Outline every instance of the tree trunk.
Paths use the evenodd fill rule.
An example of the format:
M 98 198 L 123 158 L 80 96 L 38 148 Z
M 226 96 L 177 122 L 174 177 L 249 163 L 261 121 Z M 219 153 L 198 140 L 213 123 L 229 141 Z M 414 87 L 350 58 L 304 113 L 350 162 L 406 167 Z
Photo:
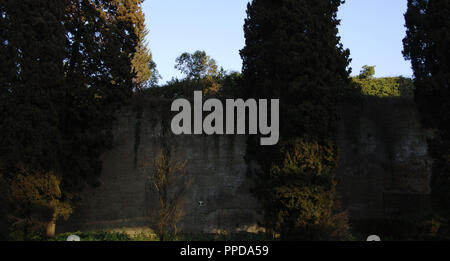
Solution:
M 53 220 L 49 222 L 47 226 L 46 233 L 47 237 L 49 238 L 53 238 L 55 236 L 56 220 Z
M 159 239 L 162 243 L 165 239 L 165 231 L 164 227 L 160 224 L 159 231 Z

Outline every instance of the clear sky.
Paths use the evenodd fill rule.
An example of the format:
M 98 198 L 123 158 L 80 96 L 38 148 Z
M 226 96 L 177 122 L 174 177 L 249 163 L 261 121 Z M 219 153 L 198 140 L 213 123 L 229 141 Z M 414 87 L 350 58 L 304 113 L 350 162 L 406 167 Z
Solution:
M 353 74 L 359 74 L 362 66 L 366 64 L 376 66 L 376 76 L 396 76 L 400 75 L 412 77 L 411 62 L 405 61 L 402 54 L 403 46 L 402 41 L 406 34 L 404 15 L 407 9 L 407 0 L 347 0 L 345 4 L 341 6 L 338 15 L 341 20 L 340 33 L 344 47 L 350 49 L 352 61 Z
M 239 54 L 245 43 L 243 29 L 244 20 L 246 16 L 246 6 L 249 0 L 146 0 L 143 5 L 146 18 L 147 26 L 150 31 L 148 38 L 150 48 L 164 82 L 181 75 L 174 69 L 175 59 L 182 53 L 203 50 L 217 61 L 218 65 L 227 70 L 240 71 L 242 66 L 242 61 Z M 410 62 L 404 61 L 402 54 L 402 40 L 405 35 L 404 21 L 403 14 L 405 13 L 407 0 L 347 0 L 345 4 L 340 8 L 339 17 L 342 21 L 340 32 L 344 46 L 351 51 L 353 74 L 358 74 L 363 64 L 376 65 L 376 76 L 394 76 L 398 75 L 411 76 Z

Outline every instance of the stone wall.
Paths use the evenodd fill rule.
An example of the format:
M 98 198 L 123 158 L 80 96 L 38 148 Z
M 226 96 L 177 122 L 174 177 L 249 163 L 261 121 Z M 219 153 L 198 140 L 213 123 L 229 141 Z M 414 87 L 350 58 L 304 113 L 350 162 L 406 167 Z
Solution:
M 404 98 L 385 98 L 367 97 L 362 104 L 348 104 L 343 106 L 338 142 L 340 157 L 337 175 L 339 182 L 338 188 L 343 205 L 350 213 L 352 218 L 368 218 L 389 217 L 401 213 L 422 211 L 427 208 L 430 191 L 429 180 L 431 163 L 427 153 L 426 137 L 419 123 L 418 113 L 412 100 Z M 253 183 L 251 178 L 247 176 L 247 166 L 244 158 L 246 151 L 246 136 L 210 136 L 199 135 L 172 137 L 173 154 L 180 159 L 187 159 L 187 172 L 194 180 L 186 195 L 185 205 L 186 215 L 180 227 L 182 231 L 192 233 L 213 233 L 225 230 L 229 232 L 246 231 L 254 232 L 258 230 L 257 224 L 262 218 L 261 207 L 250 191 Z M 137 118 L 135 112 L 123 112 L 118 115 L 118 120 L 114 129 L 115 148 L 103 155 L 103 172 L 101 178 L 102 185 L 96 189 L 88 189 L 83 193 L 82 202 L 68 222 L 63 222 L 57 226 L 60 231 L 95 230 L 153 226 L 152 222 L 157 211 L 156 195 L 135 166 L 135 157 L 138 166 L 146 161 L 151 161 L 161 147 L 162 117 L 156 110 L 146 109 L 143 114 L 137 153 L 135 155 Z
M 185 209 L 185 217 L 178 228 L 187 233 L 214 233 L 225 230 L 230 232 L 249 231 L 258 231 L 257 223 L 262 218 L 260 207 L 250 192 L 252 181 L 246 176 L 247 168 L 244 158 L 246 150 L 246 136 L 218 136 L 190 135 L 170 138 L 173 158 L 187 162 L 186 169 L 192 183 L 186 194 L 184 205 Z M 135 112 L 124 112 L 120 113 L 114 130 L 115 148 L 103 155 L 103 170 L 101 178 L 101 186 L 96 189 L 87 189 L 82 196 L 82 202 L 68 222 L 63 222 L 58 227 L 63 231 L 90 230 L 153 226 L 152 221 L 158 212 L 157 196 L 147 180 L 138 169 L 146 161 L 151 162 L 161 148 L 161 136 L 163 132 L 161 117 L 147 108 L 143 114 L 141 121 L 140 138 L 137 154 L 135 154 L 137 120 Z
M 343 206 L 348 209 L 352 218 L 386 218 L 414 212 L 419 213 L 425 211 L 429 205 L 430 187 L 431 160 L 428 154 L 426 135 L 420 124 L 419 114 L 412 99 L 402 97 L 382 98 L 367 96 L 362 104 L 347 104 L 342 107 L 343 112 L 340 124 L 338 143 L 340 160 L 338 170 L 336 175 L 339 181 L 338 190 L 342 198 Z

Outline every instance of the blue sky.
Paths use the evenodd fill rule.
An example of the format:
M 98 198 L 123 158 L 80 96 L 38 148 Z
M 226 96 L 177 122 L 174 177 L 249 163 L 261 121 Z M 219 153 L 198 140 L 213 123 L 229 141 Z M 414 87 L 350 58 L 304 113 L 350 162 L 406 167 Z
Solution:
M 180 54 L 186 51 L 191 52 L 198 50 L 204 50 L 226 70 L 241 71 L 242 61 L 239 55 L 239 50 L 243 48 L 245 42 L 244 38 L 243 27 L 248 0 L 146 0 L 143 4 L 147 25 L 150 31 L 148 42 L 154 58 L 164 82 L 172 78 L 181 76 L 174 68 L 175 60 Z M 363 64 L 376 65 L 376 76 L 394 76 L 398 75 L 411 76 L 410 62 L 404 61 L 402 54 L 402 40 L 405 35 L 404 20 L 403 15 L 406 10 L 407 0 L 347 0 L 345 4 L 340 8 L 339 17 L 342 21 L 340 32 L 344 46 L 351 51 L 353 74 L 358 74 Z

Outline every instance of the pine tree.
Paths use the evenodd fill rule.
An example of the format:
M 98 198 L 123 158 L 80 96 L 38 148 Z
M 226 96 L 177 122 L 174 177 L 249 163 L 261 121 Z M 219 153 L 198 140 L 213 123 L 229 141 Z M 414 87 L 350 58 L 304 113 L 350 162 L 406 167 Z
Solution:
M 262 166 L 263 172 L 256 191 L 266 210 L 266 225 L 286 239 L 322 239 L 331 237 L 331 232 L 337 223 L 333 221 L 335 197 L 334 171 L 336 163 L 336 138 L 337 107 L 339 92 L 349 84 L 349 70 L 346 69 L 349 63 L 349 50 L 344 50 L 337 35 L 339 22 L 336 16 L 341 0 L 324 1 L 306 0 L 255 0 L 248 6 L 246 22 L 244 26 L 246 45 L 242 51 L 244 84 L 248 97 L 280 99 L 280 127 L 281 139 L 278 147 L 266 148 L 259 147 L 253 142 L 249 142 L 249 159 L 253 155 Z
M 439 203 L 442 211 L 447 211 L 450 203 L 450 118 L 449 112 L 450 108 L 450 48 L 450 34 L 450 2 L 446 0 L 409 0 L 407 13 L 405 15 L 407 35 L 404 41 L 404 57 L 411 61 L 414 73 L 415 93 L 415 98 L 421 112 L 424 123 L 427 128 L 436 129 L 436 136 L 429 142 L 430 152 L 435 160 L 433 164 L 432 187 L 433 198 Z

